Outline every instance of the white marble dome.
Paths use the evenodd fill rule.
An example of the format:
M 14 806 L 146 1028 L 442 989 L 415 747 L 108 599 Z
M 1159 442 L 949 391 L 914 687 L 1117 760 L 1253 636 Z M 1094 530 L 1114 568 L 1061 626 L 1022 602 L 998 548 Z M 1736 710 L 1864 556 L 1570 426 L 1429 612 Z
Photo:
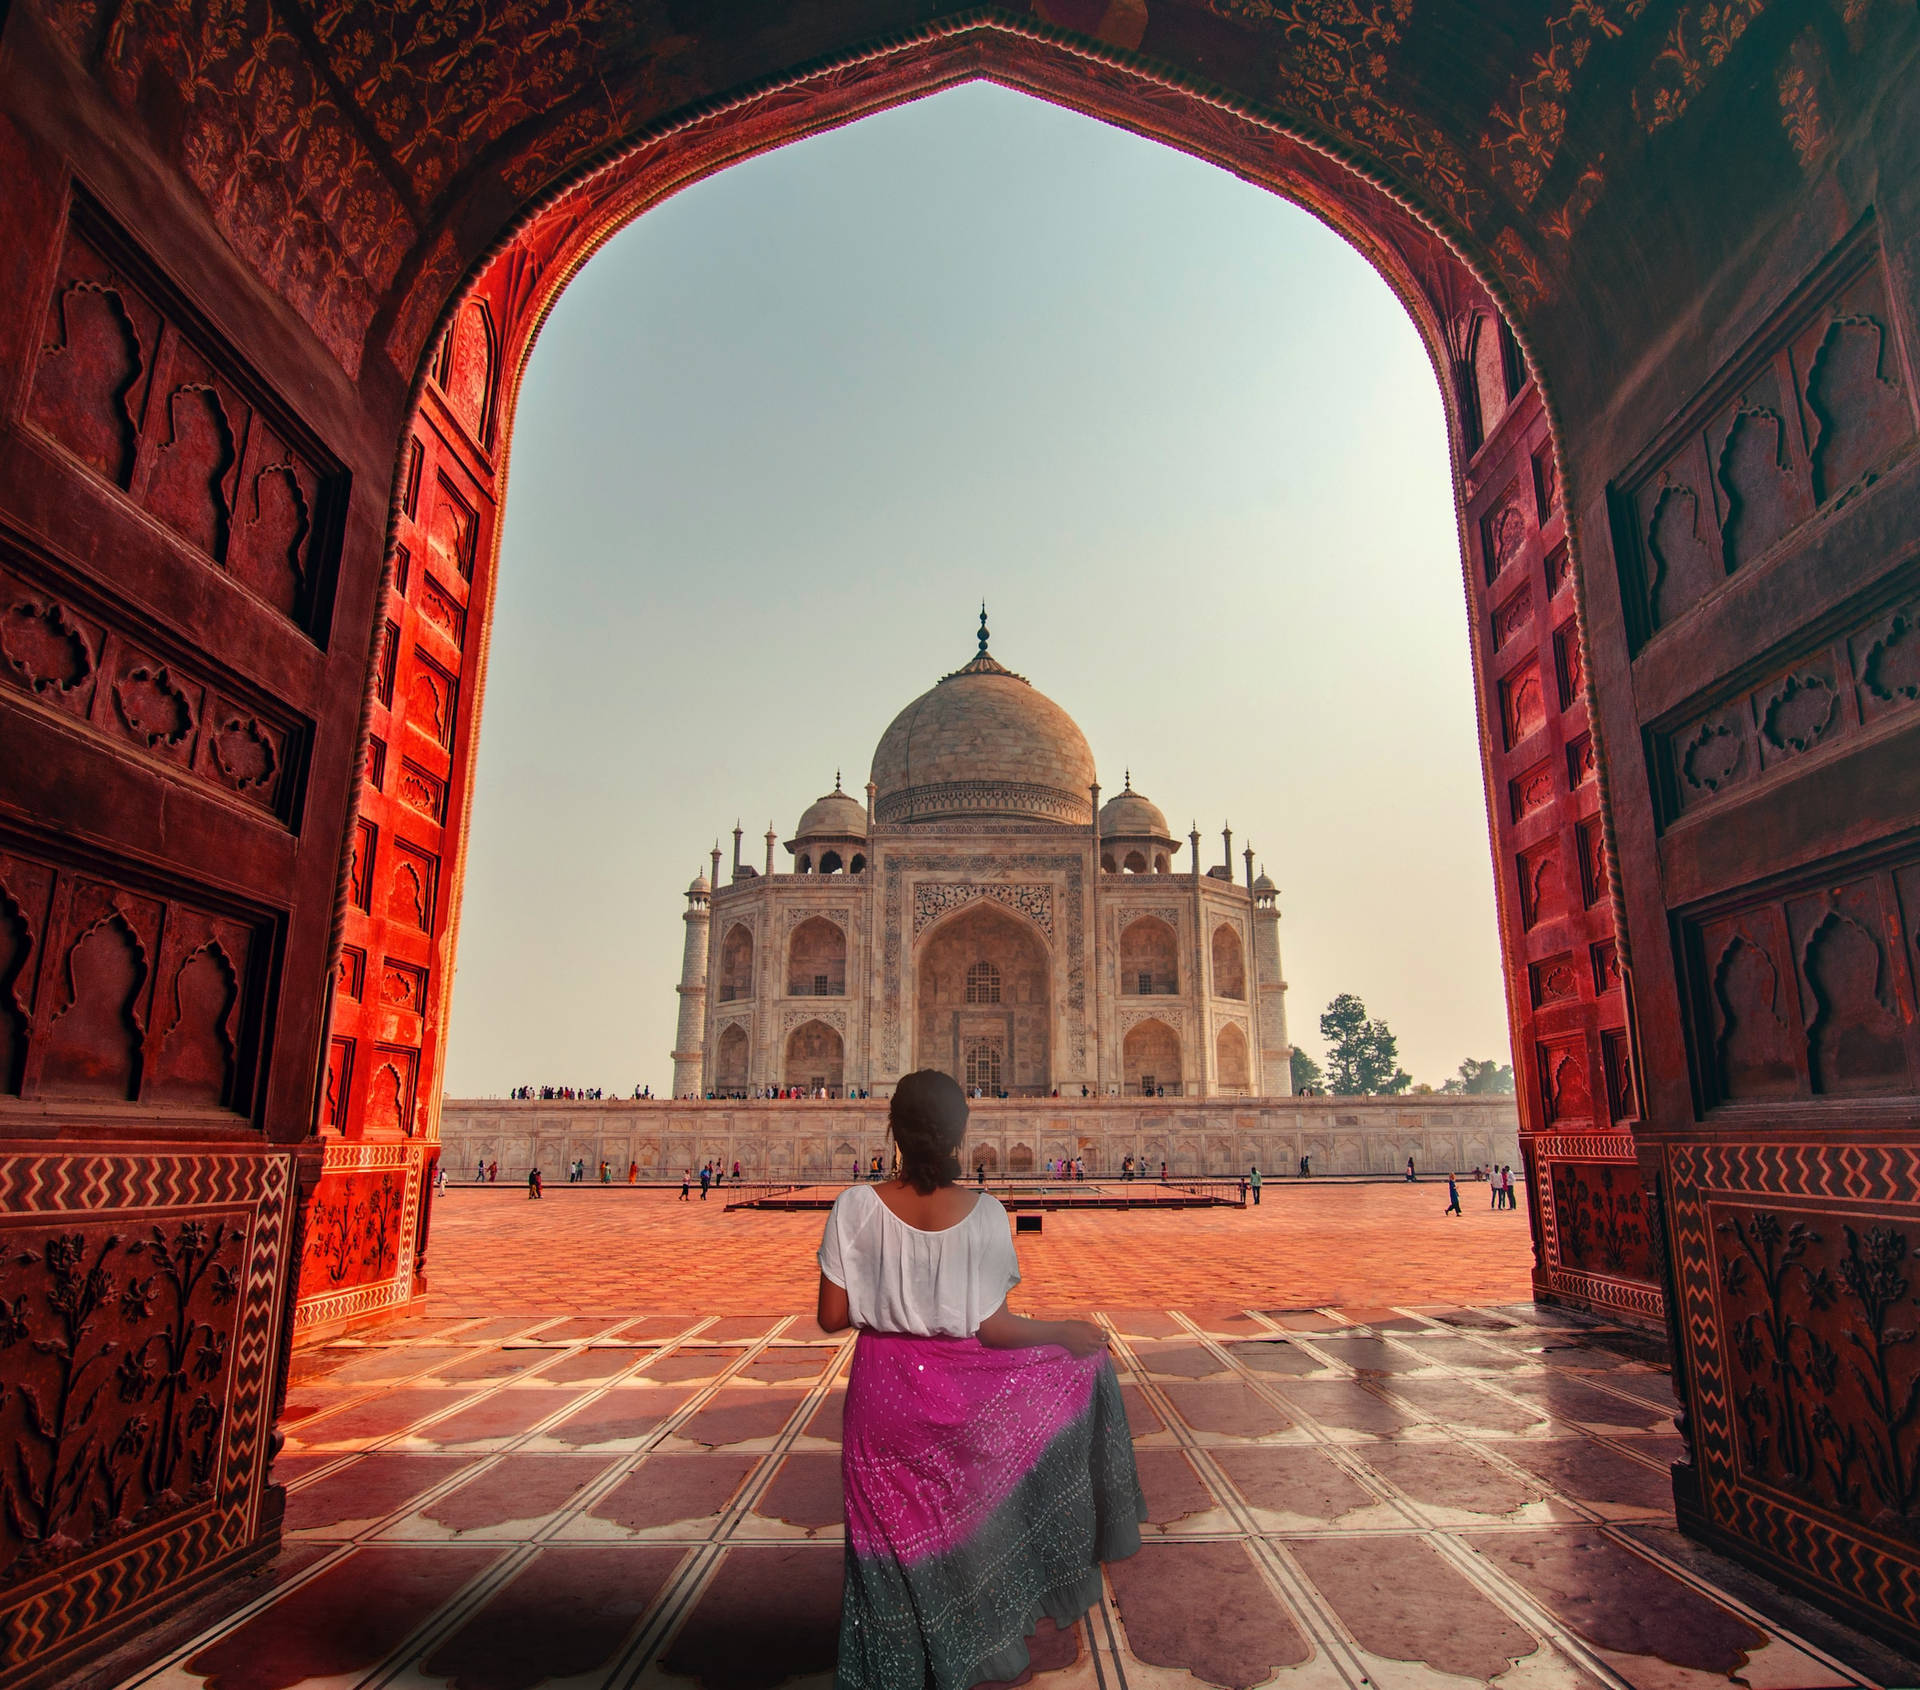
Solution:
M 834 791 L 816 800 L 801 816 L 794 835 L 796 841 L 811 838 L 865 838 L 867 830 L 865 807 L 860 801 L 845 793 L 837 782 Z
M 1093 755 L 1080 729 L 1063 709 L 990 656 L 983 624 L 979 655 L 904 708 L 884 733 L 874 755 L 871 777 L 877 789 L 876 820 L 891 824 L 972 819 L 1012 819 L 1084 826 L 1091 820 L 1091 786 L 1096 777 Z
M 1129 774 L 1126 787 L 1101 807 L 1099 830 L 1102 838 L 1149 839 L 1159 841 L 1171 839 L 1164 813 L 1148 799 L 1132 790 Z

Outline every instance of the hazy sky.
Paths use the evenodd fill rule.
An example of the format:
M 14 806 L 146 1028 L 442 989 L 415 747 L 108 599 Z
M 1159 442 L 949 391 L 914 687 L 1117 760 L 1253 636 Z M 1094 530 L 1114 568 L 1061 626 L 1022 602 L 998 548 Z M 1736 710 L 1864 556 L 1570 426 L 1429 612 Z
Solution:
M 484 1096 L 523 1082 L 669 1088 L 686 885 L 738 817 L 757 865 L 769 819 L 783 839 L 839 767 L 857 793 L 892 715 L 971 653 L 978 602 L 989 602 L 995 653 L 1078 719 L 1110 793 L 1128 770 L 1181 834 L 1197 819 L 1210 866 L 1227 820 L 1280 884 L 1291 1033 L 1319 1056 L 1318 1015 L 1335 992 L 1354 991 L 1399 1034 L 1402 1065 L 1436 1085 L 1465 1057 L 1508 1056 L 1457 547 L 1438 390 L 1411 323 L 1366 263 L 1305 213 L 1206 164 L 1023 96 L 976 84 L 739 165 L 646 214 L 588 265 L 559 302 L 534 353 L 518 408 L 453 1010 L 447 1094 Z

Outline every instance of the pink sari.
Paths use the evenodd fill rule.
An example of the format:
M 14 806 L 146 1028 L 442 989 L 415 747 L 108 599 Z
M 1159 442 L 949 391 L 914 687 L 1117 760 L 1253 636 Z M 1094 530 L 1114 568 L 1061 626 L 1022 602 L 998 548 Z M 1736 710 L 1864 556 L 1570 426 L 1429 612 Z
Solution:
M 1078 1359 L 1056 1345 L 1000 1351 L 968 1339 L 922 1338 L 863 1331 L 858 1339 L 846 1402 L 843 1453 L 847 1524 L 846 1581 L 837 1688 L 847 1690 L 965 1690 L 977 1683 L 1015 1678 L 1028 1666 L 1027 1639 L 1043 1615 L 1066 1627 L 1101 1598 L 1100 1563 L 1134 1554 L 1145 1513 L 1118 1383 L 1106 1355 Z

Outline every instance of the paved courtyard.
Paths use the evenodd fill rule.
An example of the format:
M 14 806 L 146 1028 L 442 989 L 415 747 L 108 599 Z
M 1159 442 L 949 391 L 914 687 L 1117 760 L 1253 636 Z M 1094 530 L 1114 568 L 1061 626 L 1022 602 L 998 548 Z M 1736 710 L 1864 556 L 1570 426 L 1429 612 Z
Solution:
M 1046 1690 L 1194 1690 L 1197 1686 L 1433 1690 L 1448 1686 L 1789 1690 L 1920 1681 L 1911 1667 L 1678 1537 L 1665 1468 L 1678 1452 L 1668 1377 L 1646 1336 L 1555 1314 L 1527 1302 L 1524 1216 L 1440 1213 L 1445 1188 L 1374 1185 L 1271 1190 L 1259 1210 L 1055 1215 L 1019 1244 L 1027 1277 L 1017 1307 L 1093 1311 L 1110 1329 L 1152 1517 L 1141 1554 L 1109 1569 L 1105 1600 L 1079 1627 L 1035 1639 L 1032 1682 Z M 147 1645 L 101 1682 L 234 1690 L 371 1687 L 766 1690 L 831 1683 L 841 1572 L 840 1415 L 851 1345 L 811 1323 L 818 1215 L 734 1213 L 662 1192 L 557 1190 L 538 1206 L 507 1190 L 453 1191 L 437 1208 L 424 1313 L 297 1356 L 276 1477 L 289 1488 L 285 1551 L 271 1569 Z

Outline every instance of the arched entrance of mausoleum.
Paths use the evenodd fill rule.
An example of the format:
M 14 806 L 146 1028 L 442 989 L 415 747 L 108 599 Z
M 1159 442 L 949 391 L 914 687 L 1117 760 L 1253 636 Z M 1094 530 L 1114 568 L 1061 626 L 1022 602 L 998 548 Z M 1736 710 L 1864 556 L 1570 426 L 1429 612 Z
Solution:
M 938 1068 L 978 1094 L 1043 1095 L 1051 1088 L 1053 1039 L 1052 962 L 1044 939 L 1028 920 L 983 897 L 944 919 L 925 934 L 919 944 L 914 975 L 915 1067 Z
M 1419 324 L 1447 400 L 1540 1294 L 1640 1319 L 1667 1309 L 1689 1411 L 1676 1495 L 1686 1526 L 1920 1641 L 1911 1495 L 1739 1437 L 1735 1412 L 1788 1420 L 1793 1360 L 1733 1339 L 1785 1329 L 1835 1351 L 1861 1316 L 1848 1240 L 1911 1256 L 1920 1225 L 1903 1171 L 1913 1143 L 1918 688 L 1908 685 L 1920 476 L 1914 451 L 1917 25 L 1910 7 L 1742 8 L 1723 21 L 1672 0 L 1491 28 L 1443 4 L 1378 23 L 1324 8 L 1107 7 L 1087 37 L 978 11 L 815 10 L 770 38 L 752 13 L 597 31 L 575 14 L 470 38 L 453 84 L 406 46 L 407 3 L 372 47 L 307 17 L 263 43 L 166 0 L 131 12 L 22 0 L 3 13 L 1 187 L 16 268 L 0 317 L 12 385 L 0 464 L 9 640 L 0 803 L 10 1096 L 33 1127 L 8 1158 L 6 1223 L 27 1244 L 53 1220 L 90 1251 L 140 1225 L 197 1228 L 215 1198 L 250 1229 L 240 1290 L 207 1308 L 228 1476 L 212 1502 L 73 1486 L 0 1615 L 35 1614 L 13 1670 L 43 1677 L 271 1546 L 266 1444 L 282 1393 L 300 1214 L 334 1216 L 351 1247 L 304 1277 L 292 1325 L 304 1335 L 404 1306 L 420 1286 L 471 773 L 513 402 L 534 334 L 557 291 L 613 230 L 668 193 L 752 153 L 972 77 L 987 77 L 1183 147 L 1310 207 L 1369 256 Z M 1879 1447 L 1890 1398 L 1839 1376 L 1820 1410 L 1838 1448 Z M 1802 1238 L 1806 1292 L 1740 1266 L 1748 1221 Z M 90 1433 L 106 1448 L 142 1411 L 123 1401 Z M 1581 1206 L 1606 1193 L 1607 1247 Z

